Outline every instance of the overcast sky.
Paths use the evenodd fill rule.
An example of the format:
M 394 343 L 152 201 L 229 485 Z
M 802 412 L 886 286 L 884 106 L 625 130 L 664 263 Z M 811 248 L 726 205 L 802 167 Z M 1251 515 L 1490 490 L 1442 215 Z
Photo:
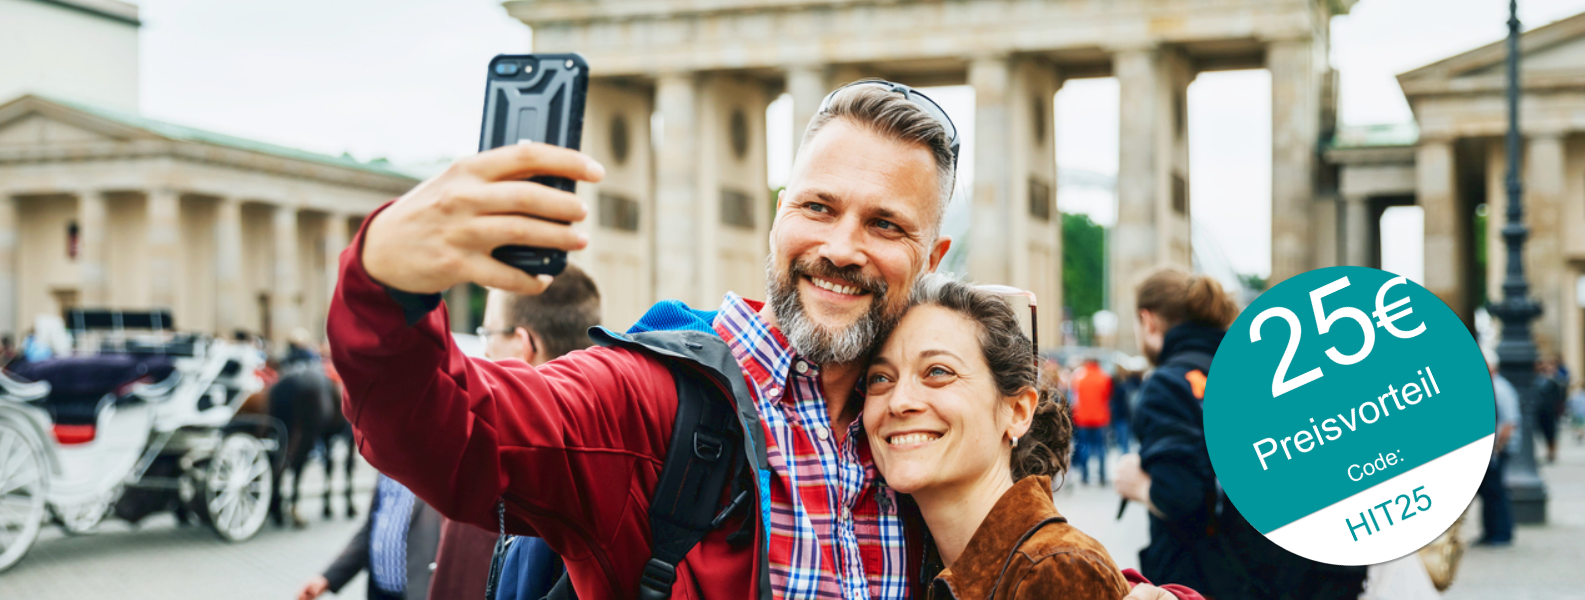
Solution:
M 492 0 L 278 0 L 268 3 L 233 3 L 204 0 L 136 0 L 142 16 L 142 110 L 150 117 L 330 154 L 349 152 L 361 159 L 384 157 L 403 163 L 427 162 L 469 154 L 476 148 L 482 98 L 483 67 L 494 54 L 530 50 L 531 33 Z M 1190 88 L 1191 189 L 1199 244 L 1216 245 L 1238 272 L 1269 273 L 1270 115 L 1269 76 L 1264 70 L 1202 74 Z M 1332 21 L 1332 65 L 1341 71 L 1341 118 L 1345 125 L 1408 122 L 1412 117 L 1394 75 L 1503 38 L 1507 3 L 1496 0 L 1361 0 L 1351 13 Z M 1117 162 L 1117 87 L 1114 79 L 1068 81 L 1056 100 L 1059 165 L 1115 175 Z M 1420 272 L 1418 209 L 1390 213 L 1384 225 L 1399 243 L 1384 246 L 1386 268 L 1412 276 Z M 1525 0 L 1520 15 L 1527 29 L 1585 10 L 1585 0 Z M 779 105 L 770 111 L 772 185 L 784 179 L 791 116 Z M 1111 198 L 1097 193 L 1058 189 L 1061 206 L 1108 223 L 1116 218 Z M 972 90 L 957 88 L 933 91 L 972 144 Z

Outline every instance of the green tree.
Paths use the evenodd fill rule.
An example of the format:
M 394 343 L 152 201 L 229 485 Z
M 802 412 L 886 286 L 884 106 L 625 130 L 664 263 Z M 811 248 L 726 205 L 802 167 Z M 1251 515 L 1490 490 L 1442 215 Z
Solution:
M 1063 295 L 1066 304 L 1072 308 L 1074 319 L 1086 318 L 1102 309 L 1105 296 L 1106 238 L 1105 228 L 1093 222 L 1086 214 L 1062 214 L 1063 255 L 1062 260 Z

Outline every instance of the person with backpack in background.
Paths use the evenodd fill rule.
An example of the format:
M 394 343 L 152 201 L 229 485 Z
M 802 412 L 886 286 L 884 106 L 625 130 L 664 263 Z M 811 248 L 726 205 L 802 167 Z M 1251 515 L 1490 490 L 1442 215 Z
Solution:
M 1149 513 L 1151 543 L 1140 553 L 1141 571 L 1147 579 L 1184 584 L 1218 600 L 1307 598 L 1317 600 L 1356 600 L 1363 591 L 1365 567 L 1339 567 L 1310 561 L 1280 548 L 1251 527 L 1222 492 L 1212 469 L 1203 433 L 1203 401 L 1212 359 L 1226 331 L 1240 311 L 1215 278 L 1174 267 L 1153 269 L 1135 288 L 1136 334 L 1140 349 L 1156 368 L 1143 383 L 1132 423 L 1140 452 L 1122 457 L 1116 470 L 1116 489 L 1123 498 L 1143 505 Z

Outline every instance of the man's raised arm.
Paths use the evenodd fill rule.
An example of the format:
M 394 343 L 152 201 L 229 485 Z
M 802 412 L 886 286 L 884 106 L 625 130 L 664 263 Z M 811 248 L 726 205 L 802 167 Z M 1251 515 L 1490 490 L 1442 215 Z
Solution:
M 491 248 L 511 244 L 579 250 L 587 241 L 569 226 L 539 218 L 577 222 L 587 212 L 574 195 L 516 179 L 543 174 L 597 181 L 600 167 L 579 153 L 543 145 L 505 147 L 465 159 L 370 216 L 341 258 L 340 275 L 327 322 L 334 362 L 347 387 L 343 410 L 356 431 L 359 450 L 374 467 L 406 485 L 445 515 L 494 529 L 496 500 L 506 496 L 510 512 L 541 511 L 597 531 L 606 526 L 599 517 L 620 511 L 628 496 L 625 487 L 608 493 L 590 489 L 593 480 L 659 468 L 675 411 L 672 379 L 664 366 L 628 350 L 606 349 L 578 352 L 536 369 L 518 361 L 492 362 L 465 357 L 451 340 L 445 311 L 437 308 L 440 291 L 467 280 L 532 294 L 549 283 L 489 258 Z M 525 517 L 555 547 L 558 537 L 571 535 Z M 545 494 L 557 489 L 590 491 L 586 494 Z

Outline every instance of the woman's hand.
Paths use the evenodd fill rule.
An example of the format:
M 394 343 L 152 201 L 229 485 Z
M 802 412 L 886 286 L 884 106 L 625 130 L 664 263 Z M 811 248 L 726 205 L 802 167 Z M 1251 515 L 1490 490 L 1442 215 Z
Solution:
M 437 293 L 459 283 L 471 282 L 520 294 L 539 293 L 549 284 L 549 277 L 534 277 L 491 257 L 491 251 L 500 246 L 517 245 L 579 251 L 587 245 L 587 236 L 566 224 L 583 220 L 589 211 L 576 195 L 523 179 L 544 175 L 597 183 L 605 173 L 596 161 L 576 151 L 540 143 L 504 146 L 455 161 L 445 172 L 421 184 L 374 217 L 365 230 L 361 255 L 362 265 L 371 278 L 391 288 L 418 294 Z

